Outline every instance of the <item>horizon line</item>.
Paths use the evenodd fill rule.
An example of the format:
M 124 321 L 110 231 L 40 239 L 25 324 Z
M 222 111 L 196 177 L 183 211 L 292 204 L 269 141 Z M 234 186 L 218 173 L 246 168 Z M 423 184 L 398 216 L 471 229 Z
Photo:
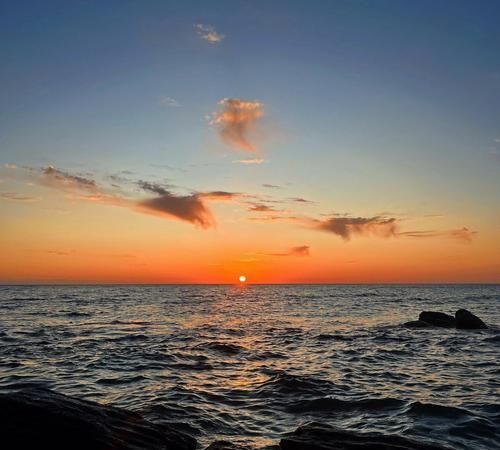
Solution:
M 239 282 L 225 283 L 184 283 L 180 282 L 164 283 L 153 283 L 133 282 L 129 283 L 115 282 L 0 282 L 0 287 L 23 286 L 423 286 L 454 285 L 458 286 L 479 285 L 500 285 L 500 281 L 486 282 L 476 282 L 471 282 L 360 282 L 356 283 L 342 282 L 300 282 L 278 283 L 251 283 L 247 282 L 243 283 Z

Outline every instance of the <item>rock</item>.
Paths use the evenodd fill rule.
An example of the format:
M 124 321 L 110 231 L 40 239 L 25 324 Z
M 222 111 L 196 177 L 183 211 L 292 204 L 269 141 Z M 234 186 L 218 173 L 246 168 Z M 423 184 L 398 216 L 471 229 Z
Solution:
M 463 309 L 459 309 L 455 314 L 456 326 L 457 329 L 484 329 L 488 328 L 486 324 L 479 318 L 467 310 Z
M 259 447 L 257 448 L 247 444 L 243 443 L 234 443 L 229 441 L 222 440 L 216 441 L 210 444 L 205 450 L 280 450 L 279 445 L 271 445 L 263 447 Z
M 387 435 L 376 433 L 364 433 L 351 431 L 335 428 L 329 425 L 316 423 L 310 423 L 300 427 L 294 432 L 281 440 L 279 445 L 282 450 L 446 450 L 446 447 L 414 441 L 397 435 Z
M 2 442 L 9 443 L 10 447 L 3 447 L 15 449 L 91 450 L 196 450 L 196 439 L 167 424 L 156 424 L 149 421 L 139 414 L 114 407 L 100 405 L 96 403 L 73 398 L 42 388 L 33 388 L 6 394 L 0 394 L 0 422 L 2 426 Z
M 409 328 L 427 328 L 433 326 L 429 323 L 421 320 L 415 320 L 413 321 L 406 322 L 402 325 Z
M 440 312 L 426 311 L 422 311 L 419 316 L 419 320 L 426 322 L 434 326 L 452 328 L 456 326 L 455 318 L 453 316 Z

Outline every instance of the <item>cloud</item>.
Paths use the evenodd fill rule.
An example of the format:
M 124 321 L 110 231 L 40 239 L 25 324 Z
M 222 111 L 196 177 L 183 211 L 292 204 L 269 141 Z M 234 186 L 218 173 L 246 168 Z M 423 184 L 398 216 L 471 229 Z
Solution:
M 205 229 L 215 225 L 215 221 L 210 209 L 203 203 L 203 194 L 195 194 L 182 196 L 171 193 L 166 185 L 140 180 L 135 183 L 144 191 L 156 195 L 152 198 L 136 200 L 116 195 L 109 194 L 100 190 L 95 181 L 78 175 L 74 175 L 54 168 L 52 165 L 42 170 L 41 184 L 64 191 L 80 192 L 79 199 L 81 200 L 110 205 L 130 208 L 140 212 L 173 218 L 191 223 L 198 227 Z M 206 194 L 211 199 L 227 199 L 230 193 L 219 191 L 214 191 Z
M 301 246 L 296 246 L 291 248 L 287 251 L 282 253 L 273 253 L 269 255 L 271 256 L 292 256 L 305 257 L 310 256 L 310 247 L 305 245 Z
M 279 212 L 274 207 L 261 203 L 253 203 L 247 210 L 251 212 Z
M 435 238 L 446 238 L 469 242 L 471 242 L 474 237 L 478 232 L 470 230 L 466 227 L 462 227 L 464 228 L 441 231 L 437 230 L 424 230 L 410 231 L 398 233 L 398 236 L 410 238 L 420 239 Z
M 297 216 L 277 215 L 266 215 L 268 216 L 256 217 L 251 217 L 247 220 L 264 223 L 269 222 L 297 222 L 302 223 L 309 222 L 311 221 Z
M 228 200 L 233 200 L 241 196 L 241 194 L 240 193 L 236 193 L 224 191 L 210 191 L 208 192 L 204 192 L 198 193 L 198 196 L 204 199 L 211 200 L 219 200 L 223 201 Z
M 75 250 L 67 251 L 51 250 L 47 250 L 46 253 L 53 254 L 59 256 L 70 256 L 76 254 L 76 252 Z
M 361 217 L 334 217 L 324 220 L 313 220 L 313 225 L 316 229 L 332 233 L 347 241 L 354 235 L 360 235 L 365 236 L 372 235 L 377 237 L 386 238 L 392 237 L 397 235 L 398 226 L 396 218 L 389 218 L 376 216 L 367 218 Z
M 315 203 L 311 201 L 300 197 L 292 197 L 288 200 L 298 203 Z
M 205 229 L 209 228 L 215 225 L 215 221 L 211 212 L 203 202 L 199 195 L 179 196 L 166 192 L 157 197 L 139 201 L 137 205 L 141 211 L 172 217 L 191 223 L 198 227 Z
M 73 175 L 57 169 L 53 166 L 48 166 L 42 170 L 42 176 L 41 183 L 47 186 L 68 191 L 80 190 L 97 192 L 98 191 L 96 183 L 94 180 L 78 175 Z
M 239 98 L 226 98 L 218 102 L 222 109 L 213 113 L 210 124 L 216 127 L 223 142 L 227 145 L 236 149 L 251 152 L 257 152 L 257 147 L 255 141 L 259 134 L 259 122 L 264 115 L 264 107 L 262 103 L 258 101 L 238 99 Z
M 201 24 L 196 24 L 195 29 L 199 37 L 204 40 L 211 44 L 216 44 L 222 41 L 225 36 L 217 32 L 213 26 Z
M 152 193 L 158 194 L 159 195 L 163 195 L 170 194 L 170 191 L 168 190 L 168 186 L 163 184 L 140 180 L 136 182 L 138 186 L 145 191 Z
M 11 192 L 2 192 L 4 193 L 0 193 L 0 199 L 11 201 L 24 202 L 29 202 L 34 201 L 37 199 L 35 197 L 25 196 L 17 193 Z
M 253 159 L 248 159 L 233 161 L 234 163 L 247 164 L 262 164 L 267 161 L 263 160 L 265 159 L 260 159 L 257 158 Z
M 4 167 L 8 169 L 16 169 L 18 168 L 17 165 L 13 164 L 6 163 L 5 165 L 4 163 Z
M 180 105 L 177 100 L 171 97 L 165 96 L 160 98 L 160 103 L 162 106 L 169 107 L 179 107 Z
M 281 186 L 265 183 L 261 185 L 263 186 L 263 187 L 271 189 L 281 189 Z

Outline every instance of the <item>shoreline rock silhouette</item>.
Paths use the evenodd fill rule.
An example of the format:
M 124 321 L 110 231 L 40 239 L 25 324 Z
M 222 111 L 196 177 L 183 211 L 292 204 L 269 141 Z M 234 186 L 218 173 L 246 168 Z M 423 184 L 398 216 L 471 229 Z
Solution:
M 100 404 L 64 395 L 45 388 L 30 388 L 0 395 L 0 422 L 2 426 L 2 441 L 12 446 L 3 448 L 25 449 L 46 448 L 52 450 L 112 450 L 163 450 L 167 449 L 184 450 L 196 450 L 196 439 L 181 431 L 173 424 L 161 424 L 150 422 L 141 415 L 124 409 Z
M 123 409 L 67 396 L 45 388 L 28 388 L 0 394 L 0 418 L 2 425 L 3 441 L 10 444 L 10 448 L 48 448 L 52 450 L 90 450 L 197 450 L 197 440 L 179 428 L 178 424 L 158 423 L 147 420 L 140 414 Z M 301 426 L 281 439 L 278 445 L 267 446 L 259 450 L 363 450 L 374 448 L 389 450 L 447 450 L 447 447 L 421 442 L 394 434 L 368 433 L 347 430 L 320 423 L 310 423 Z M 229 441 L 214 441 L 205 450 L 254 450 L 254 445 L 243 443 L 233 443 Z

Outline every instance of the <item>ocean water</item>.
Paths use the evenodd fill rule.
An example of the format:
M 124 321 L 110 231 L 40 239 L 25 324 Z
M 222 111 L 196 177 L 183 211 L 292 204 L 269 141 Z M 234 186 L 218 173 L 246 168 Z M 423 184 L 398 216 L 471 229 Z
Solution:
M 197 437 L 201 447 L 216 439 L 264 444 L 275 443 L 283 433 L 294 430 L 298 425 L 313 420 L 362 431 L 383 431 L 443 444 L 455 449 L 500 449 L 500 285 L 429 286 L 249 285 L 231 286 L 0 286 L 0 390 L 7 391 L 20 386 L 42 385 L 67 394 L 138 411 L 155 421 L 180 422 Z M 421 310 L 437 310 L 451 313 L 460 308 L 468 308 L 492 327 L 488 330 L 466 331 L 451 329 L 407 329 L 400 324 L 417 318 Z

